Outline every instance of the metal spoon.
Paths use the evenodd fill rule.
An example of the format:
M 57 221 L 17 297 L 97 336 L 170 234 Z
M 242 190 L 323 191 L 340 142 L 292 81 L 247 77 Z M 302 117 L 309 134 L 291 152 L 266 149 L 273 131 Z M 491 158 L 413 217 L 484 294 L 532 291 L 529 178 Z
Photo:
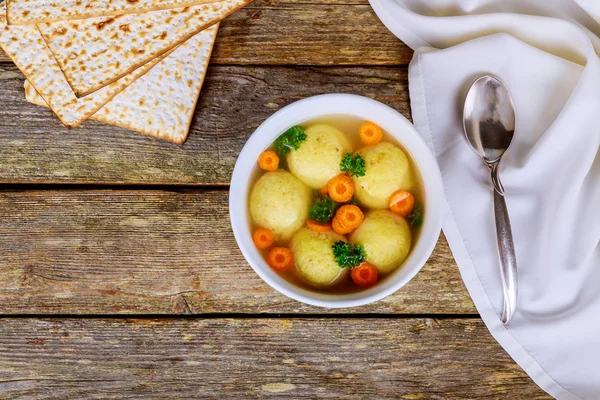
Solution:
M 515 312 L 518 292 L 517 277 L 517 267 L 511 226 L 504 196 L 504 190 L 500 180 L 498 166 L 504 153 L 508 148 L 513 138 L 515 127 L 515 108 L 511 97 L 505 85 L 498 78 L 491 76 L 483 76 L 475 81 L 470 88 L 465 101 L 463 117 L 463 124 L 466 137 L 470 145 L 483 159 L 491 171 L 491 176 L 494 188 L 494 206 L 497 242 L 501 267 L 501 275 L 503 287 L 504 301 L 501 320 L 505 324 L 509 322 Z

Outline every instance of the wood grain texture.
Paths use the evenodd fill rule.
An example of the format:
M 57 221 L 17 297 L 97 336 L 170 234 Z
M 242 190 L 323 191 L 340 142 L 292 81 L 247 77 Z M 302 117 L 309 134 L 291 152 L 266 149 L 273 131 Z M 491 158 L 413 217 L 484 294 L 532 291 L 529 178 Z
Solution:
M 218 185 L 228 185 L 237 156 L 246 140 L 259 125 L 274 112 L 291 102 L 314 95 L 335 92 L 360 94 L 382 101 L 409 117 L 407 70 L 402 68 L 318 67 L 266 67 L 220 66 L 210 68 L 199 102 L 188 141 L 182 146 L 167 143 L 116 127 L 91 121 L 72 131 L 65 129 L 49 110 L 25 103 L 23 91 L 23 77 L 13 64 L 0 64 L 0 144 L 0 183 L 100 183 Z
M 248 265 L 239 250 L 231 232 L 227 207 L 229 194 L 225 190 L 172 192 L 151 190 L 136 191 L 82 190 L 78 191 L 33 191 L 0 193 L 0 314 L 64 313 L 69 314 L 132 314 L 155 313 L 175 314 L 206 313 L 431 313 L 477 313 L 465 289 L 445 240 L 441 239 L 436 250 L 421 273 L 402 290 L 384 300 L 368 306 L 343 310 L 329 310 L 308 306 L 280 295 L 261 280 Z
M 109 319 L 32 319 L 24 320 L 0 319 L 0 390 L 5 398 L 118 399 L 164 398 L 297 399 L 549 399 L 494 341 L 480 320 L 390 319 L 249 319 L 131 320 Z
M 472 314 L 477 313 L 464 287 L 444 237 L 423 269 L 403 290 L 373 305 L 347 310 L 324 310 L 289 300 L 266 285 L 245 262 L 233 238 L 228 217 L 226 190 L 159 190 L 18 190 L 12 183 L 209 185 L 227 186 L 237 154 L 253 130 L 272 113 L 295 100 L 322 93 L 355 93 L 375 98 L 410 116 L 406 67 L 413 52 L 385 29 L 365 0 L 260 0 L 224 21 L 188 141 L 183 148 L 93 121 L 68 132 L 49 111 L 24 103 L 23 77 L 0 50 L 0 311 L 6 318 L 0 319 L 0 398 L 119 399 L 175 398 L 378 399 L 549 399 L 492 339 L 481 320 L 474 318 L 423 319 L 418 314 Z M 174 315 L 177 319 L 66 318 L 56 319 L 21 318 L 14 314 L 118 314 L 126 317 L 143 314 Z M 302 314 L 321 313 L 327 318 L 266 318 L 265 314 Z M 183 317 L 189 314 L 204 314 L 207 319 Z M 222 319 L 228 313 L 242 318 Z
M 301 65 L 407 65 L 412 56 L 412 51 L 385 28 L 366 1 L 324 0 L 307 2 L 292 0 L 282 1 L 259 1 L 233 14 L 222 23 L 212 59 L 213 64 Z M 7 56 L 0 50 L 0 62 L 8 60 Z

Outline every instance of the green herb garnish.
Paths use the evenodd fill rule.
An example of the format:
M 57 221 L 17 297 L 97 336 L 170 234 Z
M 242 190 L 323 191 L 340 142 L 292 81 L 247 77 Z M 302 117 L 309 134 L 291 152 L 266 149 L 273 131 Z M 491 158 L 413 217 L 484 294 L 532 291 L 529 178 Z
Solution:
M 306 139 L 306 135 L 304 129 L 299 126 L 294 126 L 286 131 L 275 140 L 274 145 L 274 149 L 279 156 L 283 156 L 289 153 L 292 149 L 297 150 L 302 142 Z
M 346 172 L 350 172 L 350 176 L 354 176 L 361 177 L 365 175 L 365 161 L 363 157 L 358 154 L 346 153 L 342 160 L 340 164 L 340 170 Z
M 321 223 L 326 223 L 330 221 L 334 216 L 338 204 L 327 196 L 323 196 L 316 200 L 309 213 L 311 219 L 317 221 Z
M 356 244 L 352 244 L 341 241 L 336 241 L 332 247 L 334 256 L 339 266 L 343 268 L 349 268 L 351 269 L 359 265 L 366 259 L 366 255 L 363 246 Z
M 421 227 L 424 218 L 423 217 L 423 207 L 421 203 L 418 203 L 409 214 L 406 219 L 409 224 L 412 228 L 417 228 Z

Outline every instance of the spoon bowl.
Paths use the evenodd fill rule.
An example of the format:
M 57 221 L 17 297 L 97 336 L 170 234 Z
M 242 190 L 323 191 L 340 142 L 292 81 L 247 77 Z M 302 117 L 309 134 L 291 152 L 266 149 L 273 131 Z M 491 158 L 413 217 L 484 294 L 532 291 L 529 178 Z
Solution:
M 516 117 L 514 104 L 512 98 L 505 85 L 497 78 L 490 76 L 483 76 L 475 81 L 468 92 L 465 102 L 463 123 L 465 134 L 470 145 L 487 163 L 493 163 L 499 160 L 510 145 L 514 134 Z

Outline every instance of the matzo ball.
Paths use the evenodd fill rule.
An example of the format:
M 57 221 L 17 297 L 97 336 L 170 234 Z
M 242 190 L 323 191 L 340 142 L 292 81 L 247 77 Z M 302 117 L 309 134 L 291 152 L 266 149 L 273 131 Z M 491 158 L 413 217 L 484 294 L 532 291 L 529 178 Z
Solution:
M 296 265 L 296 268 L 303 280 L 312 286 L 317 287 L 324 287 L 331 286 L 337 283 L 347 275 L 349 269 L 339 267 L 333 255 L 332 245 L 337 241 L 346 241 L 344 237 L 331 231 L 327 232 L 315 232 L 307 228 L 303 228 L 294 235 L 290 245 Z
M 287 156 L 287 161 L 290 171 L 300 180 L 313 189 L 319 189 L 323 187 L 335 176 L 340 174 L 340 163 L 344 155 L 351 150 L 350 143 L 344 134 L 336 128 L 325 124 L 319 124 L 308 127 L 305 131 L 306 138 L 301 144 L 298 150 L 292 150 Z
M 290 173 L 282 170 L 277 171 L 265 173 L 255 184 L 250 195 L 249 206 L 251 216 L 255 224 L 262 228 L 268 229 L 273 233 L 275 240 L 287 240 L 292 237 L 295 232 L 303 226 L 307 219 L 311 202 L 311 190 Z
M 387 210 L 376 210 L 368 212 L 365 219 L 359 228 L 350 236 L 350 242 L 354 244 L 359 244 L 363 246 L 367 257 L 366 261 L 374 265 L 380 273 L 385 274 L 393 272 L 406 259 L 411 247 L 411 232 L 408 224 L 404 218 Z
M 389 198 L 396 191 L 402 189 L 410 192 L 415 186 L 414 176 L 409 159 L 403 150 L 391 143 L 387 142 L 383 142 L 376 145 L 363 148 L 358 153 L 364 157 L 365 161 L 365 168 L 366 174 L 362 177 L 353 177 L 355 184 L 355 195 L 360 204 L 366 207 L 377 209 L 387 209 Z

